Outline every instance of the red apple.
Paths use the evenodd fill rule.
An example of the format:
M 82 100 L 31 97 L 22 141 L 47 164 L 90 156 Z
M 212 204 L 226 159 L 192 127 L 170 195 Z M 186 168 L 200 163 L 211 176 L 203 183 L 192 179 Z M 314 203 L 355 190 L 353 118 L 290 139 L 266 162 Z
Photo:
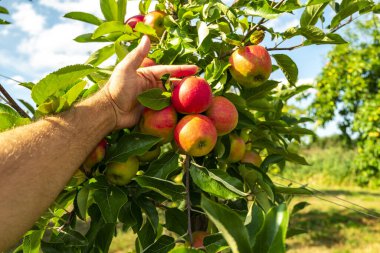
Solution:
M 183 79 L 179 84 L 174 87 L 171 100 L 173 105 L 177 112 L 185 114 L 194 114 L 201 113 L 207 110 L 211 104 L 212 100 L 212 92 L 210 87 L 206 80 L 200 77 L 191 76 Z
M 270 55 L 264 47 L 257 45 L 242 47 L 233 52 L 229 59 L 230 65 L 230 72 L 234 79 L 240 84 L 244 87 L 249 88 L 253 88 L 258 86 L 265 82 L 269 77 L 271 73 L 272 69 L 272 65 Z
M 87 174 L 90 174 L 91 172 L 91 168 L 98 163 L 103 160 L 105 156 L 107 143 L 105 139 L 101 140 L 94 150 L 90 153 L 84 162 L 83 165 L 84 172 Z
M 146 67 L 155 66 L 156 64 L 156 62 L 155 61 L 151 59 L 146 57 L 146 59 L 145 57 L 143 61 L 140 66 L 141 67 Z
M 137 158 L 134 156 L 130 156 L 127 161 L 123 162 L 113 162 L 107 165 L 106 171 L 105 173 L 107 180 L 111 183 L 119 186 L 128 184 L 136 174 L 138 170 L 139 166 L 139 162 Z
M 173 137 L 173 131 L 176 125 L 177 121 L 177 113 L 171 105 L 161 110 L 157 111 L 147 108 L 144 109 L 140 122 L 140 129 L 142 133 L 151 135 L 163 138 L 161 142 L 163 144 L 171 141 Z
M 129 25 L 133 30 L 138 22 L 142 22 L 144 21 L 144 17 L 146 16 L 142 15 L 136 15 L 131 17 L 124 23 L 128 25 Z
M 215 145 L 217 140 L 217 133 L 215 128 L 211 120 L 207 117 L 203 115 L 197 114 L 191 114 L 193 115 L 188 115 L 181 119 L 175 128 L 174 133 L 174 139 L 178 147 L 182 150 L 187 154 L 193 156 L 202 156 L 206 155 L 211 152 Z
M 234 134 L 232 134 L 229 136 L 230 140 L 230 152 L 228 157 L 227 160 L 232 163 L 240 161 L 243 157 L 245 153 L 246 149 L 246 146 L 244 141 L 243 138 L 240 137 Z
M 142 155 L 137 157 L 141 162 L 148 162 L 152 161 L 157 158 L 160 154 L 161 153 L 161 149 L 159 145 L 155 145 L 155 146 L 146 152 Z
M 204 238 L 210 235 L 208 232 L 204 231 L 197 231 L 192 233 L 192 237 L 193 241 L 192 246 L 197 249 L 204 249 Z
M 164 31 L 165 31 L 164 20 L 166 15 L 167 14 L 161 11 L 153 11 L 145 15 L 144 19 L 144 23 L 149 26 L 153 28 L 154 28 L 158 37 L 161 37 Z
M 262 163 L 262 159 L 260 155 L 256 152 L 255 151 L 251 151 L 247 150 L 244 155 L 244 156 L 241 161 L 243 163 L 247 163 L 255 165 L 256 167 L 260 167 L 261 163 Z
M 238 112 L 234 104 L 230 102 L 227 98 L 221 96 L 217 96 L 212 99 L 211 105 L 206 112 L 206 116 L 208 116 L 214 124 L 217 130 L 218 136 L 221 136 L 230 133 L 237 126 L 238 120 Z

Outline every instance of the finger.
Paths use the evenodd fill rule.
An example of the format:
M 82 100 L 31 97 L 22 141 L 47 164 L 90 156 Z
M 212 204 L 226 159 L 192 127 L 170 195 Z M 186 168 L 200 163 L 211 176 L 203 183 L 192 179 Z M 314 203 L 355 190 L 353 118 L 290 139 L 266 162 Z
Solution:
M 133 70 L 137 70 L 141 65 L 144 59 L 148 54 L 150 49 L 150 41 L 148 36 L 144 35 L 141 40 L 138 46 L 134 49 L 120 62 L 118 67 L 120 67 L 124 69 L 128 68 L 132 68 Z
M 170 74 L 172 78 L 173 77 L 181 77 L 193 75 L 197 73 L 198 69 L 199 68 L 195 65 L 155 65 L 157 66 L 153 66 L 145 68 L 145 70 L 150 72 L 154 75 L 156 79 L 160 79 L 163 75 L 168 74 Z

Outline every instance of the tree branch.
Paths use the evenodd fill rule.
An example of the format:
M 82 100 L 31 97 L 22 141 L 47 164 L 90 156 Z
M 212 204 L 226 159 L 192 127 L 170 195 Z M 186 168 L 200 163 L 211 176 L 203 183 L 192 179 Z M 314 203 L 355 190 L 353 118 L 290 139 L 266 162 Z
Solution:
M 0 91 L 4 96 L 7 100 L 10 106 L 14 109 L 22 116 L 26 118 L 32 119 L 31 118 L 21 107 L 20 107 L 10 95 L 5 89 L 2 85 L 1 83 L 0 85 Z
M 266 48 L 268 52 L 269 51 L 281 51 L 288 50 L 290 51 L 295 49 L 298 48 L 302 47 L 305 44 L 301 43 L 300 44 L 290 47 L 286 47 L 280 48 L 276 47 L 270 48 Z
M 190 176 L 189 172 L 190 162 L 190 156 L 188 155 L 186 155 L 185 161 L 184 163 L 186 179 L 186 204 L 188 220 L 188 229 L 189 241 L 192 246 L 193 240 L 192 236 L 191 219 L 191 209 L 190 190 Z
M 350 23 L 358 18 L 359 17 L 353 18 L 351 15 L 350 18 L 344 23 L 339 24 L 338 26 L 333 29 L 330 30 L 331 33 L 334 33 L 343 27 Z

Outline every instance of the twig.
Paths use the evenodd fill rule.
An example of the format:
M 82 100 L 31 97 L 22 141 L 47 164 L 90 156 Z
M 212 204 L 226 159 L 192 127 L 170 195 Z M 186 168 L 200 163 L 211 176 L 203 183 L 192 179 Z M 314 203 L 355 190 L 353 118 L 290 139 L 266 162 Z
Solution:
M 0 74 L 0 76 L 5 78 L 11 80 L 20 84 L 24 82 L 22 82 L 17 80 L 2 74 Z
M 31 117 L 23 110 L 21 108 L 10 95 L 0 83 L 0 92 L 4 95 L 8 102 L 10 106 L 18 112 L 21 116 L 31 119 Z
M 304 44 L 302 43 L 291 47 L 277 48 L 279 47 L 267 48 L 266 47 L 267 51 L 275 51 L 288 50 L 290 51 L 295 49 L 298 48 L 302 47 Z
M 344 23 L 340 24 L 336 27 L 333 29 L 329 31 L 332 33 L 334 33 L 343 27 L 350 23 L 358 18 L 359 17 L 354 18 L 353 19 L 351 15 L 350 18 Z
M 189 241 L 192 246 L 192 244 L 193 242 L 191 224 L 191 209 L 190 190 L 190 176 L 189 172 L 190 162 L 190 156 L 186 155 L 185 162 L 184 162 L 186 177 L 186 204 L 188 220 L 188 229 Z

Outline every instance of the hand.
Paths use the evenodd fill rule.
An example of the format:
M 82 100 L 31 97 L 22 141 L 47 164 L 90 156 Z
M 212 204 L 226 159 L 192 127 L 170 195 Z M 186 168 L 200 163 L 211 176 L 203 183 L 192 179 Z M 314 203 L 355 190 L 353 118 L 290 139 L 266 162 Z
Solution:
M 197 72 L 198 67 L 194 65 L 159 65 L 143 68 L 139 68 L 143 60 L 149 52 L 150 48 L 150 42 L 148 37 L 144 36 L 141 40 L 140 44 L 123 59 L 116 67 L 109 81 L 103 89 L 108 99 L 114 108 L 116 121 L 114 130 L 134 126 L 139 120 L 143 108 L 137 100 L 137 96 L 146 90 L 153 88 L 162 88 L 162 83 L 160 79 L 163 75 L 168 74 L 175 77 L 193 75 Z

